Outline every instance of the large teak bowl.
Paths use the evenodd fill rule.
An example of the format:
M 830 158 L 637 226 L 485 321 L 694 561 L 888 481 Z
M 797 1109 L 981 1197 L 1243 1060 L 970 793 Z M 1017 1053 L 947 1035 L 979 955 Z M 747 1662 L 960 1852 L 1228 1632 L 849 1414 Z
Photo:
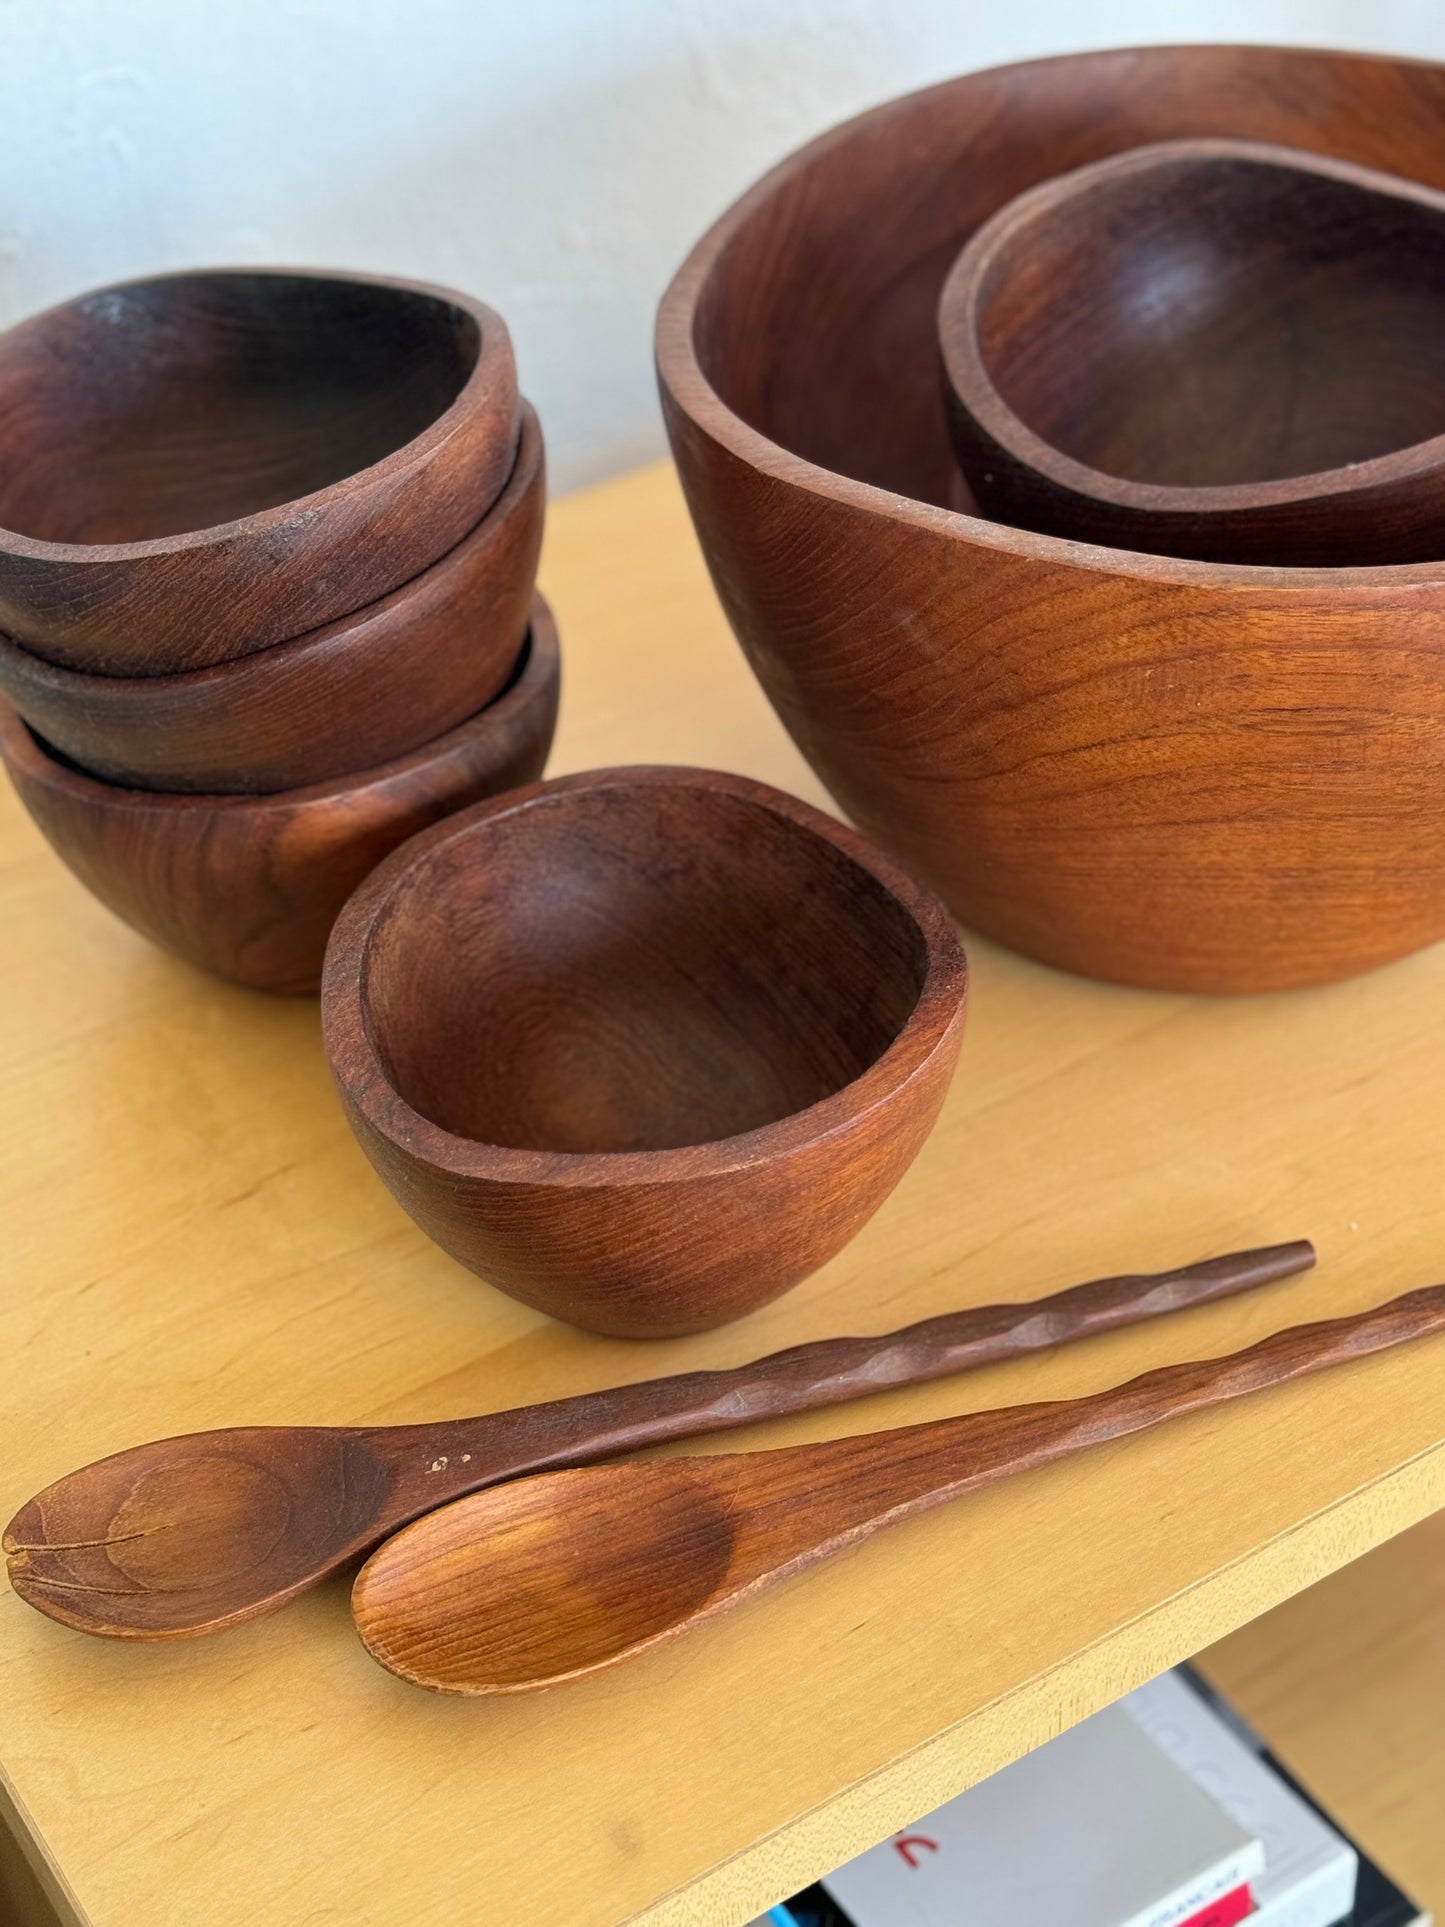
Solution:
M 1009 202 L 971 238 L 942 287 L 938 325 L 955 448 L 980 512 L 1025 527 L 1110 546 L 1217 561 L 1312 567 L 1443 560 L 1445 541 L 1445 195 L 1372 170 L 1262 143 L 1202 140 L 1155 143 L 1062 175 Z
M 795 799 L 739 776 L 675 768 L 641 768 L 569 776 L 468 811 L 407 845 L 368 879 L 340 916 L 327 953 L 322 1006 L 326 1050 L 353 1128 L 381 1177 L 424 1230 L 462 1263 L 522 1301 L 594 1331 L 644 1338 L 701 1330 L 756 1308 L 816 1269 L 851 1238 L 899 1181 L 934 1123 L 958 1055 L 966 987 L 964 956 L 943 904 L 850 830 Z
M 301 994 L 317 989 L 328 936 L 341 905 L 372 868 L 406 839 L 476 801 L 535 779 L 544 767 L 556 723 L 561 661 L 551 613 L 537 596 L 527 641 L 508 689 L 475 716 L 417 751 L 381 766 L 271 796 L 183 795 L 128 789 L 87 776 L 49 751 L 10 707 L 0 701 L 0 753 L 22 802 L 58 855 L 101 902 L 152 941 L 203 969 L 251 989 Z
M 402 756 L 471 717 L 498 693 L 513 669 L 527 625 L 544 521 L 545 481 L 542 436 L 534 411 L 524 405 L 521 439 L 512 476 L 487 514 L 447 555 L 393 593 L 316 631 L 227 662 L 166 676 L 95 675 L 53 665 L 0 634 L 0 690 L 41 738 L 92 774 L 114 783 L 155 790 L 256 794 L 312 784 Z
M 169 275 L 102 289 L 35 316 L 0 335 L 0 630 L 58 664 L 102 674 L 162 674 L 227 660 L 316 628 L 387 594 L 447 552 L 488 510 L 512 469 L 519 422 L 515 370 L 507 328 L 490 308 L 449 290 L 382 278 L 305 271 L 215 270 Z
M 1025 532 L 947 508 L 956 475 L 941 394 L 935 316 L 943 278 L 970 234 L 1008 199 L 1045 179 L 1127 147 L 1182 136 L 1240 137 L 1308 148 L 1445 188 L 1445 67 L 1399 60 L 1266 48 L 1152 48 L 1039 62 L 968 77 L 888 105 L 826 136 L 762 180 L 697 246 L 665 296 L 657 325 L 660 377 L 672 444 L 716 587 L 750 661 L 787 727 L 849 814 L 930 880 L 973 927 L 1068 969 L 1138 984 L 1229 991 L 1332 980 L 1406 953 L 1445 934 L 1445 564 L 1297 571 L 1167 560 Z

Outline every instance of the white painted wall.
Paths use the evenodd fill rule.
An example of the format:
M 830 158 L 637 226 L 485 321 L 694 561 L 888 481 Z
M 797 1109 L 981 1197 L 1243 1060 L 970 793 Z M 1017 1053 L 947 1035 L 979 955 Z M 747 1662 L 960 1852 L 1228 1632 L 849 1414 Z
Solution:
M 1027 55 L 1143 40 L 1254 39 L 1364 47 L 1445 57 L 1443 0 L 1099 0 L 1088 8 L 1058 0 L 412 0 L 0 0 L 0 325 L 97 282 L 203 262 L 285 262 L 373 268 L 459 285 L 500 307 L 514 331 L 524 384 L 544 417 L 555 487 L 565 488 L 651 456 L 663 446 L 651 377 L 650 330 L 654 305 L 672 269 L 709 220 L 764 167 L 818 130 L 870 103 L 952 73 Z

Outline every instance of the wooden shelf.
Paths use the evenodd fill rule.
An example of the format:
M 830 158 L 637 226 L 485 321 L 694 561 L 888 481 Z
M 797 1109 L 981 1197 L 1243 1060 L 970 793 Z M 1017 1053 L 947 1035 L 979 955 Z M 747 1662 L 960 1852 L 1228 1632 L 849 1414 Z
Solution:
M 1445 1514 L 1415 1527 L 1201 1654 L 1199 1665 L 1263 1734 L 1277 1753 L 1392 1877 L 1439 1919 L 1445 1912 L 1445 1765 Z
M 93 904 L 6 796 L 0 802 L 0 1197 L 6 1291 L 0 1295 L 0 1511 L 72 1465 L 148 1436 L 238 1422 L 359 1422 L 461 1414 L 693 1365 L 734 1362 L 824 1331 L 884 1329 L 940 1310 L 1278 1238 L 1314 1236 L 1324 1261 L 1313 1277 L 1053 1356 L 714 1441 L 708 1449 L 778 1443 L 1105 1386 L 1166 1359 L 1224 1351 L 1296 1319 L 1355 1309 L 1440 1275 L 1439 1095 L 1445 1052 L 1445 953 L 1433 952 L 1351 985 L 1285 997 L 1206 1001 L 1125 992 L 1069 979 L 974 942 L 974 1003 L 960 1073 L 940 1127 L 895 1197 L 847 1253 L 786 1299 L 730 1330 L 658 1346 L 605 1342 L 553 1325 L 485 1288 L 426 1242 L 383 1191 L 345 1128 L 320 1053 L 316 1007 L 231 992 L 150 949 Z M 1067 1462 L 918 1520 L 628 1668 L 551 1696 L 493 1704 L 432 1699 L 381 1672 L 351 1635 L 344 1584 L 223 1637 L 158 1647 L 112 1646 L 63 1631 L 0 1591 L 0 1804 L 24 1830 L 67 1914 L 97 1927 L 277 1927 L 336 1918 L 354 1927 L 448 1927 L 465 1918 L 729 1927 L 1154 1673 L 1225 1635 L 1445 1505 L 1445 1340 L 1383 1357 Z M 646 759 L 727 766 L 825 800 L 748 675 L 707 584 L 670 471 L 658 467 L 555 507 L 543 573 L 564 641 L 563 723 L 553 770 Z M 1388 1839 L 1365 1833 L 1401 1878 L 1427 1884 Z M 1336 1797 L 1305 1751 L 1299 1769 Z

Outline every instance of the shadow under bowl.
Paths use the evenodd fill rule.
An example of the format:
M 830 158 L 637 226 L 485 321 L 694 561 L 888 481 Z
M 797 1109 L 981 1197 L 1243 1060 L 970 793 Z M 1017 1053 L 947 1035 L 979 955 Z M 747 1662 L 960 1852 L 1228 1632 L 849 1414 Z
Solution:
M 1254 139 L 1330 154 L 1445 190 L 1445 66 L 1415 61 L 1264 47 L 1155 47 L 1047 60 L 975 74 L 888 104 L 826 135 L 767 175 L 699 242 L 665 295 L 656 329 L 660 380 L 671 443 L 720 599 L 752 666 L 795 741 L 853 821 L 896 852 L 974 928 L 1052 964 L 1117 981 L 1178 990 L 1240 991 L 1333 981 L 1445 937 L 1445 561 L 1384 568 L 1287 569 L 1173 560 L 1025 531 L 948 508 L 956 468 L 940 393 L 936 315 L 943 279 L 972 233 L 1013 196 L 1066 171 L 1143 143 L 1194 136 Z
M 369 871 L 408 838 L 458 809 L 535 779 L 544 767 L 555 727 L 560 683 L 560 652 L 550 612 L 536 596 L 527 640 L 509 687 L 475 717 L 404 758 L 328 782 L 259 797 L 180 795 L 133 790 L 97 781 L 53 754 L 5 703 L 0 703 L 0 755 L 30 816 L 69 868 L 103 904 L 153 942 L 205 970 L 251 989 L 302 994 L 317 989 L 329 930 L 344 902 Z
M 542 437 L 536 414 L 524 404 L 517 460 L 506 487 L 480 523 L 440 561 L 387 597 L 312 633 L 209 668 L 163 676 L 101 676 L 55 666 L 0 635 L 0 690 L 39 737 L 90 774 L 112 783 L 153 790 L 260 794 L 324 781 L 403 756 L 474 715 L 496 696 L 513 671 L 528 621 L 544 522 L 545 480 Z
M 245 270 L 183 272 L 102 289 L 42 313 L 0 334 L 0 629 L 43 658 L 83 671 L 121 675 L 164 674 L 232 659 L 317 628 L 389 593 L 447 553 L 484 516 L 514 467 L 519 404 L 510 338 L 499 315 L 463 294 L 404 281 L 324 272 Z
M 592 1331 L 635 1337 L 688 1333 L 740 1316 L 785 1291 L 839 1251 L 877 1209 L 912 1161 L 940 1111 L 961 1042 L 967 966 L 945 907 L 849 829 L 793 798 L 742 777 L 678 768 L 634 768 L 565 777 L 467 811 L 402 849 L 366 882 L 339 919 L 327 954 L 322 1006 L 326 1048 L 351 1124 L 377 1171 L 419 1226 L 462 1263 L 521 1301 Z
M 942 288 L 938 324 L 954 445 L 981 514 L 1053 534 L 1160 554 L 1261 565 L 1334 566 L 1440 561 L 1445 546 L 1445 196 L 1374 170 L 1261 143 L 1195 140 L 1155 144 L 1072 171 L 1006 204 L 965 246 Z

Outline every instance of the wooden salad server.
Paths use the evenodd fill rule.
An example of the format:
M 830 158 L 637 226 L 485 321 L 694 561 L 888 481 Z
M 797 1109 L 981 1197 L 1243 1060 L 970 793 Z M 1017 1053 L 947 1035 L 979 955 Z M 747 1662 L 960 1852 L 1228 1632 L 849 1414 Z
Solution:
M 1160 1274 L 1120 1276 L 1086 1283 L 1032 1302 L 971 1308 L 934 1317 L 883 1336 L 810 1341 L 734 1369 L 702 1371 L 625 1385 L 469 1419 L 381 1428 L 249 1427 L 185 1435 L 128 1449 L 60 1478 L 22 1507 L 3 1534 L 12 1588 L 28 1603 L 59 1622 L 94 1634 L 131 1639 L 179 1637 L 210 1631 L 271 1611 L 373 1547 L 413 1518 L 460 1496 L 525 1474 L 588 1462 L 667 1439 L 722 1430 L 1006 1359 L 1244 1291 L 1310 1268 L 1316 1256 L 1307 1240 L 1228 1255 Z
M 1288 1329 L 1232 1355 L 1165 1367 L 1093 1396 L 996 1410 L 804 1447 L 581 1469 L 528 1479 L 459 1501 L 407 1527 L 372 1556 L 354 1582 L 353 1612 L 362 1640 L 383 1666 L 409 1681 L 443 1692 L 475 1695 L 520 1692 L 561 1684 L 623 1661 L 893 1522 L 1015 1473 L 1191 1412 L 1445 1329 L 1445 1284 L 1417 1291 L 1360 1315 Z

